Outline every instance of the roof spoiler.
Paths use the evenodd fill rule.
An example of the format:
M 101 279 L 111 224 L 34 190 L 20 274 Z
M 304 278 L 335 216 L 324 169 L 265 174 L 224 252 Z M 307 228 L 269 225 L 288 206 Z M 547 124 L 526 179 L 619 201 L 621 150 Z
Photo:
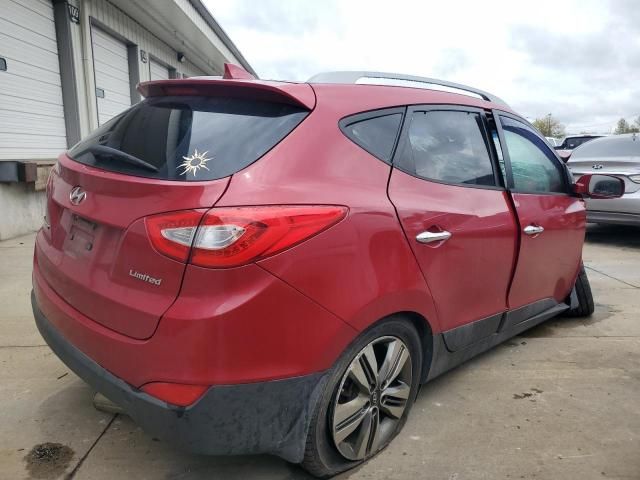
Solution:
M 228 63 L 224 63 L 224 70 L 223 79 L 239 79 L 254 80 L 257 78 L 246 70 L 239 66 L 234 64 Z
M 291 104 L 311 110 L 315 107 L 316 99 L 313 89 L 308 83 L 292 83 L 257 80 L 248 72 L 237 65 L 225 64 L 224 77 L 194 77 L 183 79 L 162 80 L 143 82 L 138 85 L 137 90 L 145 97 L 170 96 L 213 96 L 256 99 L 270 102 Z

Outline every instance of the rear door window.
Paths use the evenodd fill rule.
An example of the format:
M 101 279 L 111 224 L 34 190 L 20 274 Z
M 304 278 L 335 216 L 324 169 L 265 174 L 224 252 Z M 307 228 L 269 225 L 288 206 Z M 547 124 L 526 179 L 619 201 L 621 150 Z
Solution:
M 348 138 L 361 147 L 384 162 L 390 163 L 403 116 L 403 109 L 394 109 L 355 115 L 341 120 L 340 125 L 341 130 Z
M 414 111 L 411 115 L 407 138 L 397 160 L 398 167 L 412 174 L 425 179 L 446 183 L 462 185 L 497 186 L 496 178 L 485 135 L 481 113 L 474 112 L 447 110 L 432 110 L 430 111 Z
M 291 105 L 253 100 L 232 98 L 185 96 L 150 97 L 111 120 L 70 150 L 69 155 L 76 161 L 102 169 L 143 177 L 182 181 L 198 181 L 219 179 L 237 172 L 257 160 L 289 134 L 308 114 L 307 110 Z

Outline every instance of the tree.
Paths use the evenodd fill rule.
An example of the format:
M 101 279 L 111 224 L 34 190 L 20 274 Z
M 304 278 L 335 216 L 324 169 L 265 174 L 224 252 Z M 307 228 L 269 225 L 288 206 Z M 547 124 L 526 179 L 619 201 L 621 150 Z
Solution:
M 640 132 L 640 116 L 634 121 L 635 125 L 629 124 L 626 119 L 622 118 L 618 121 L 615 129 L 614 134 L 636 133 Z
M 628 133 L 629 127 L 629 125 L 625 118 L 620 118 L 614 131 L 614 134 L 623 134 Z
M 565 136 L 565 126 L 562 124 L 550 114 L 549 114 L 542 118 L 538 118 L 533 121 L 533 125 L 538 129 L 543 136 L 547 137 L 551 137 L 560 138 Z

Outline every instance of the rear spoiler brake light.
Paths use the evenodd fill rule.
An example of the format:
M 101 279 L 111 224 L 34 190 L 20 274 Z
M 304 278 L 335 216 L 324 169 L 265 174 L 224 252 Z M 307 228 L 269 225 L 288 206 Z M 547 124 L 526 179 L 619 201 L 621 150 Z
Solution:
M 259 80 L 229 79 L 200 77 L 198 78 L 162 80 L 139 83 L 137 89 L 144 97 L 165 96 L 174 95 L 178 96 L 187 95 L 199 96 L 204 95 L 245 98 L 295 105 L 311 110 L 315 107 L 316 99 L 313 90 L 309 84 L 303 83 L 291 83 L 264 81 Z

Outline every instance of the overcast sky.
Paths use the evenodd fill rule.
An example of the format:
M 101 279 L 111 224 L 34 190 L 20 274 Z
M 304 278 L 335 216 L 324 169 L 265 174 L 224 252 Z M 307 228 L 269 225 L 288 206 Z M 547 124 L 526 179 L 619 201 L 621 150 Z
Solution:
M 568 132 L 608 132 L 621 116 L 631 121 L 640 115 L 640 0 L 587 1 L 472 1 L 450 0 L 429 1 L 323 0 L 204 0 L 210 10 L 262 79 L 306 80 L 315 73 L 334 70 L 377 70 L 434 77 L 471 85 L 492 92 L 507 101 L 517 111 L 531 120 L 551 113 L 567 126 Z

